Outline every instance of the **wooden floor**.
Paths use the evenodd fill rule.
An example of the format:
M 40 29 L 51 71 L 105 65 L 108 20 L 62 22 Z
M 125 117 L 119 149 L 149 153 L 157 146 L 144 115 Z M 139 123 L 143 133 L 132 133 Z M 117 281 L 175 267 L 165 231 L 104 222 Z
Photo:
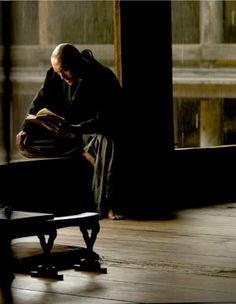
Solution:
M 64 275 L 64 281 L 57 281 L 46 279 L 33 278 L 22 274 L 17 274 L 12 286 L 14 304 L 66 304 L 72 304 L 76 303 L 85 304 L 152 303 L 236 302 L 236 203 L 218 205 L 196 209 L 182 210 L 177 212 L 175 218 L 166 220 L 125 220 L 121 221 L 101 220 L 101 229 L 94 250 L 102 257 L 102 266 L 107 268 L 107 274 L 88 273 L 76 271 L 71 269 L 61 271 Z M 83 240 L 77 228 L 71 227 L 58 230 L 57 244 L 78 245 L 84 246 Z M 26 242 L 37 242 L 36 238 L 30 238 L 18 239 L 14 241 L 14 246 L 19 247 Z

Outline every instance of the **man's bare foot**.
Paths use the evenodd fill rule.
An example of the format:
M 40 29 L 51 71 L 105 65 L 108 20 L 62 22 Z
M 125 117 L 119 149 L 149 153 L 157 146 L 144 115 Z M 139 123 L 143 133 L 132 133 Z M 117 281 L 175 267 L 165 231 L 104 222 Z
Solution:
M 120 215 L 116 213 L 111 209 L 112 210 L 109 210 L 107 215 L 108 219 L 115 220 L 123 220 L 124 218 L 124 216 L 122 215 Z

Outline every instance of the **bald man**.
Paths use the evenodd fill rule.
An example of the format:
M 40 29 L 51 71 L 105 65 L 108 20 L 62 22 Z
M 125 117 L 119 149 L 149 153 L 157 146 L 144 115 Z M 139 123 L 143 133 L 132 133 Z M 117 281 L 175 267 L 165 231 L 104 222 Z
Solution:
M 74 156 L 80 154 L 85 154 L 93 164 L 94 168 L 92 187 L 92 192 L 96 209 L 103 216 L 112 219 L 121 219 L 116 210 L 117 206 L 115 195 L 114 181 L 116 177 L 114 172 L 116 168 L 117 150 L 118 143 L 120 138 L 119 123 L 122 119 L 119 114 L 119 105 L 121 101 L 122 92 L 120 83 L 113 72 L 107 67 L 97 61 L 90 50 L 85 50 L 81 52 L 73 45 L 68 43 L 63 43 L 56 46 L 51 55 L 51 68 L 48 70 L 43 84 L 39 91 L 34 98 L 27 113 L 36 115 L 39 110 L 45 108 L 61 116 L 65 119 L 64 123 L 60 124 L 46 117 L 44 121 L 44 130 L 37 128 L 29 128 L 24 120 L 22 130 L 16 135 L 16 145 L 20 153 L 26 157 L 59 156 Z M 62 141 L 58 136 L 62 131 L 68 135 Z M 38 141 L 39 137 L 41 140 L 45 138 L 43 145 L 39 148 Z

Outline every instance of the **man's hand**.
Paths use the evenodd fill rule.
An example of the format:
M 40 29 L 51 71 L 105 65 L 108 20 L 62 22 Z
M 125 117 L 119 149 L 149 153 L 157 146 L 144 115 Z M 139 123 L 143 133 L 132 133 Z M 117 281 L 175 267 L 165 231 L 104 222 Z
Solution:
M 42 115 L 44 116 L 40 116 L 41 125 L 42 125 L 56 136 L 62 137 L 66 139 L 72 139 L 79 135 L 80 135 L 80 125 L 74 125 L 69 123 L 65 120 L 58 119 L 58 118 L 52 115 Z
M 25 131 L 21 130 L 16 136 L 16 146 L 18 150 L 24 150 L 24 149 L 26 145 L 25 146 L 25 141 L 27 137 L 27 135 Z
M 40 121 L 40 124 L 51 132 L 55 134 L 61 133 L 62 126 L 64 123 L 64 121 L 62 120 L 57 120 L 59 119 L 51 115 L 42 115 L 37 118 L 38 121 Z

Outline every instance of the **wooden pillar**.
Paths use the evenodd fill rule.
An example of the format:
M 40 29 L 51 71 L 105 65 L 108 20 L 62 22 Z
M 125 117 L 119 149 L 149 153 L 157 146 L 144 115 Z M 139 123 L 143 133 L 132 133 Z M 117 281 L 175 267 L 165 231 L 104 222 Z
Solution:
M 121 51 L 121 31 L 120 26 L 121 28 L 120 19 L 120 0 L 114 0 L 113 4 L 114 14 L 114 40 L 115 60 L 115 73 L 119 80 L 122 85 L 122 69 L 121 64 L 122 66 Z
M 212 100 L 202 100 L 200 104 L 200 147 L 214 146 L 223 144 L 222 143 L 223 136 L 222 123 L 223 112 L 222 107 L 222 100 L 218 99 Z M 221 43 L 223 38 L 223 1 L 204 1 L 206 0 L 200 2 L 200 30 L 201 44 L 208 44 Z
M 140 146 L 140 136 L 144 142 L 155 141 L 156 147 L 156 154 L 173 150 L 174 145 L 173 134 L 173 112 L 172 89 L 172 66 L 171 31 L 171 8 L 170 1 L 120 1 L 120 17 L 121 53 L 122 81 L 124 89 L 127 94 L 127 107 L 130 111 L 131 126 L 133 136 L 137 136 L 137 145 Z
M 215 146 L 220 145 L 222 144 L 223 136 L 223 131 L 221 127 L 222 125 L 223 109 L 223 105 L 221 100 L 209 99 L 211 100 L 202 100 L 200 106 L 200 115 L 201 119 L 200 126 L 200 147 Z
M 168 198 L 166 192 L 160 202 L 159 199 L 163 194 L 165 187 L 170 187 L 171 174 L 169 172 L 170 160 L 169 156 L 174 149 L 173 128 L 172 72 L 171 18 L 171 1 L 120 1 L 118 8 L 120 13 L 120 53 L 122 80 L 125 99 L 123 104 L 124 114 L 121 125 L 126 125 L 124 131 L 126 154 L 123 162 L 125 172 L 124 177 L 127 189 L 125 193 L 127 202 L 131 204 L 132 212 L 138 211 L 138 207 L 150 213 L 150 208 L 154 208 L 155 212 L 167 206 L 170 202 L 165 206 L 165 202 Z M 140 206 L 136 202 L 141 202 Z
M 1 11 L 2 16 L 1 20 L 1 24 L 2 32 L 1 30 L 3 51 L 2 57 L 3 77 L 4 77 L 2 85 L 2 91 L 3 89 L 2 98 L 2 115 L 1 119 L 3 134 L 3 143 L 5 150 L 6 155 L 6 159 L 7 165 L 10 161 L 11 147 L 11 115 L 12 97 L 12 93 L 11 70 L 12 63 L 11 60 L 11 47 L 12 39 L 11 35 L 12 23 L 12 16 L 11 14 L 12 10 L 12 6 L 11 2 L 7 1 L 6 2 L 2 2 Z
M 222 42 L 223 32 L 223 1 L 202 0 L 201 2 L 200 0 L 200 35 L 201 43 L 205 44 L 214 43 L 220 43 Z
M 38 8 L 39 30 L 39 44 L 42 45 L 49 45 L 57 43 L 59 43 L 61 34 L 60 27 L 61 22 L 60 18 L 61 14 L 58 10 L 58 5 L 57 1 L 48 1 L 40 0 L 38 3 Z

